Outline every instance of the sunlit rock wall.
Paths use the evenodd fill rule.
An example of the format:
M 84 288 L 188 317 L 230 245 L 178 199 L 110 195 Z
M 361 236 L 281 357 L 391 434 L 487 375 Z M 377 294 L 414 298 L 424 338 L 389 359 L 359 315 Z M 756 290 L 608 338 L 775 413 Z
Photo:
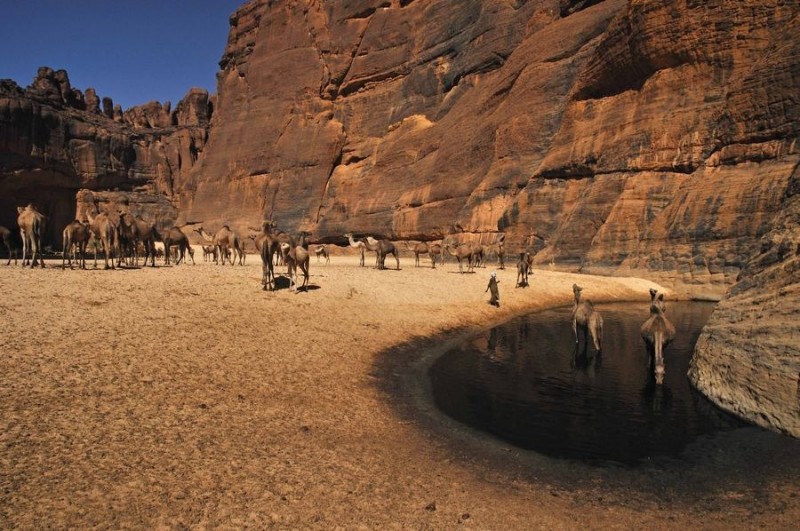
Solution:
M 51 246 L 59 248 L 62 229 L 76 217 L 76 194 L 79 189 L 137 191 L 136 197 L 154 196 L 146 202 L 167 198 L 172 207 L 169 217 L 174 218 L 179 208 L 178 197 L 188 178 L 188 172 L 205 146 L 211 104 L 206 90 L 192 89 L 172 112 L 171 105 L 153 102 L 123 111 L 109 98 L 103 98 L 103 106 L 93 89 L 87 89 L 85 94 L 71 87 L 66 71 L 42 67 L 31 85 L 23 89 L 10 80 L 0 80 L 0 224 L 16 230 L 16 207 L 31 202 L 47 216 L 45 241 Z
M 184 194 L 187 215 L 211 225 L 230 223 L 241 230 L 266 217 L 286 228 L 312 230 L 316 239 L 334 240 L 347 231 L 375 233 L 395 238 L 435 239 L 452 233 L 463 239 L 506 231 L 509 249 L 534 248 L 538 263 L 654 276 L 665 282 L 717 297 L 734 279 L 771 224 L 798 156 L 795 143 L 798 132 L 797 3 L 774 0 L 765 2 L 608 0 L 599 2 L 541 1 L 330 1 L 269 2 L 253 0 L 235 13 L 219 76 L 219 100 L 208 145 Z

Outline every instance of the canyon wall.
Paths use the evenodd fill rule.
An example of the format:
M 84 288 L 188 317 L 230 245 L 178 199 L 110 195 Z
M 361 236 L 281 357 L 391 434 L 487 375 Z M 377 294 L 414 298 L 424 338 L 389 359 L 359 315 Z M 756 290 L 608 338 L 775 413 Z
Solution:
M 739 280 L 718 305 L 698 341 L 688 376 L 696 387 L 721 407 L 762 426 L 800 437 L 800 314 L 800 170 L 795 169 L 790 185 L 781 201 L 782 210 L 771 231 L 762 238 L 759 253 L 748 263 Z
M 0 224 L 16 230 L 16 208 L 31 202 L 48 217 L 46 243 L 60 249 L 61 230 L 78 215 L 76 197 L 79 189 L 137 192 L 130 196 L 146 204 L 159 204 L 152 213 L 167 224 L 177 217 L 177 198 L 188 181 L 188 173 L 205 146 L 212 104 L 206 90 L 191 89 L 173 112 L 170 105 L 153 102 L 124 111 L 109 98 L 100 99 L 91 87 L 84 92 L 71 87 L 66 71 L 41 67 L 30 86 L 24 89 L 11 80 L 0 80 Z
M 309 229 L 319 241 L 340 241 L 344 232 L 381 234 L 391 238 L 436 239 L 446 236 L 491 241 L 500 230 L 507 234 L 508 250 L 535 249 L 537 261 L 583 270 L 643 274 L 700 295 L 717 296 L 733 281 L 770 226 L 798 157 L 797 3 L 777 0 L 749 3 L 722 0 L 653 2 L 618 0 L 597 2 L 478 0 L 460 1 L 275 2 L 251 0 L 236 12 L 218 76 L 219 100 L 208 145 L 180 199 L 188 216 L 212 226 L 228 222 L 241 230 L 266 217 L 289 229 Z

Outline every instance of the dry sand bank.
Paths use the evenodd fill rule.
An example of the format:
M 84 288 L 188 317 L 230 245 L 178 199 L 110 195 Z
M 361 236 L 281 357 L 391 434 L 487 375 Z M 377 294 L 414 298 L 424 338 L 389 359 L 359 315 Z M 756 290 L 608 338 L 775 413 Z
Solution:
M 446 331 L 476 329 L 526 311 L 570 303 L 574 281 L 585 287 L 584 295 L 596 301 L 647 300 L 652 282 L 628 278 L 592 277 L 537 270 L 528 289 L 514 289 L 515 270 L 499 271 L 502 308 L 489 307 L 484 291 L 491 268 L 461 276 L 452 262 L 436 270 L 413 267 L 413 257 L 401 259 L 402 271 L 358 268 L 356 256 L 333 256 L 330 266 L 311 258 L 311 290 L 305 293 L 261 292 L 259 259 L 251 254 L 246 267 L 199 265 L 116 271 L 24 270 L 18 267 L 0 267 L 0 333 L 4 349 L 0 361 L 0 527 L 187 527 L 446 528 L 461 525 L 492 529 L 585 527 L 788 526 L 799 518 L 796 484 L 766 485 L 770 506 L 760 515 L 748 504 L 735 502 L 748 493 L 722 492 L 720 506 L 665 505 L 652 498 L 634 506 L 604 501 L 602 477 L 573 492 L 494 467 L 492 461 L 455 452 L 453 445 L 392 405 L 376 363 L 395 349 Z M 540 459 L 533 464 L 558 472 L 558 465 Z

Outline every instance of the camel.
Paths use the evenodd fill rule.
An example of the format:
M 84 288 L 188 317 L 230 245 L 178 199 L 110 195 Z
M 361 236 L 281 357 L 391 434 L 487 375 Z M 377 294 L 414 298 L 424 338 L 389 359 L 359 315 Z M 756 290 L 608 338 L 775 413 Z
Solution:
M 104 269 L 115 269 L 114 258 L 114 254 L 118 249 L 118 230 L 116 225 L 106 212 L 100 212 L 97 199 L 94 204 L 97 215 L 93 216 L 88 210 L 86 213 L 94 237 L 99 241 L 102 247 L 104 255 L 105 265 Z M 95 250 L 94 267 L 97 268 L 97 245 L 95 245 Z M 109 265 L 109 257 L 110 259 L 110 268 Z
M 427 243 L 423 242 L 419 242 L 412 247 L 406 241 L 406 247 L 414 253 L 415 257 L 415 267 L 420 267 L 420 260 L 419 258 L 420 254 L 427 254 L 431 257 L 432 267 L 435 268 L 435 263 L 434 258 Z
M 399 270 L 399 257 L 398 252 L 394 244 L 387 239 L 377 240 L 368 237 L 361 240 L 365 245 L 367 250 L 376 251 L 376 267 L 379 269 L 386 269 L 385 264 L 385 257 L 390 254 L 395 257 L 397 270 Z
M 365 259 L 366 245 L 361 241 L 354 241 L 352 233 L 348 233 L 344 235 L 348 239 L 350 246 L 354 248 L 359 249 L 360 253 L 360 260 L 359 265 L 364 268 L 365 264 Z
M 505 257 L 504 250 L 504 245 L 501 241 L 500 243 L 498 243 L 487 245 L 482 246 L 482 253 L 487 257 L 493 254 L 497 256 L 498 263 L 500 271 L 505 269 L 504 259 Z
M 63 229 L 62 238 L 63 243 L 62 254 L 62 269 L 65 269 L 65 263 L 69 263 L 70 269 L 72 269 L 72 261 L 77 260 L 79 269 L 86 269 L 86 262 L 85 255 L 87 246 L 91 237 L 91 231 L 88 222 L 82 222 L 75 220 Z M 76 252 L 79 256 L 79 260 L 75 258 Z
M 255 247 L 262 259 L 262 280 L 263 290 L 275 290 L 275 282 L 273 258 L 276 252 L 280 253 L 280 243 L 272 232 L 272 221 L 265 221 L 262 225 L 262 229 L 258 235 L 249 235 L 254 242 Z M 256 229 L 250 228 L 250 230 L 256 231 Z
M 299 267 L 303 273 L 304 277 L 303 284 L 299 287 L 307 289 L 309 280 L 309 264 L 310 260 L 308 250 L 309 244 L 308 237 L 310 233 L 302 231 L 299 236 L 299 243 L 295 243 L 294 240 L 289 244 L 280 244 L 283 246 L 288 245 L 289 249 L 284 253 L 286 263 L 288 267 L 288 273 L 290 281 L 290 290 L 294 285 L 294 291 L 298 292 L 297 281 L 297 268 Z
M 18 207 L 18 216 L 17 220 L 23 245 L 22 266 L 26 265 L 26 259 L 29 246 L 31 250 L 31 268 L 35 267 L 38 261 L 43 269 L 45 266 L 41 253 L 43 249 L 42 238 L 44 230 L 45 216 L 36 210 L 31 203 L 24 207 Z
M 10 265 L 13 254 L 15 265 L 17 264 L 18 256 L 18 251 L 16 246 L 13 240 L 14 237 L 12 231 L 7 228 L 3 226 L 0 226 L 0 240 L 6 248 L 9 254 L 8 261 L 6 265 Z
M 142 244 L 145 260 L 144 258 L 145 267 L 149 258 L 151 262 L 151 266 L 155 268 L 155 235 L 156 233 L 155 224 L 146 221 L 138 215 L 134 217 L 129 213 L 123 211 L 119 211 L 119 229 L 120 237 L 125 239 L 129 248 L 133 251 L 134 263 L 138 265 L 138 243 Z
M 216 248 L 214 246 L 206 245 L 202 245 L 201 247 L 203 251 L 203 256 L 204 262 L 208 262 L 213 260 L 213 262 L 217 262 Z
M 381 246 L 379 241 L 369 236 L 365 237 L 360 240 L 365 246 L 365 251 L 371 251 L 376 253 L 376 260 L 375 267 L 380 269 L 380 250 Z
M 230 247 L 233 252 L 232 260 L 230 260 L 231 265 L 235 265 L 238 258 L 239 265 L 244 265 L 244 257 L 239 236 L 226 225 L 224 225 L 212 236 L 204 230 L 202 226 L 193 230 L 200 234 L 204 240 L 209 241 L 216 247 L 219 256 L 221 260 L 221 265 L 225 264 L 226 255 L 225 250 Z
M 650 317 L 642 324 L 640 331 L 642 337 L 645 342 L 651 365 L 654 365 L 654 376 L 657 385 L 662 385 L 665 374 L 665 367 L 663 351 L 674 339 L 676 335 L 676 331 L 673 325 L 666 317 L 664 313 L 665 309 L 663 294 L 659 294 L 656 300 L 656 290 L 651 289 Z
M 169 266 L 170 262 L 171 248 L 175 245 L 178 249 L 178 256 L 175 261 L 175 266 L 179 265 L 181 261 L 185 261 L 185 256 L 187 249 L 194 265 L 193 251 L 187 236 L 181 229 L 183 227 L 172 227 L 161 233 L 156 232 L 156 238 L 163 241 L 165 264 Z
M 318 245 L 315 249 L 315 253 L 318 259 L 317 262 L 318 264 L 323 256 L 326 261 L 326 265 L 330 263 L 330 258 L 329 253 L 327 248 L 324 244 L 322 245 Z
M 529 287 L 528 278 L 530 269 L 528 259 L 529 253 L 525 252 L 521 252 L 519 260 L 517 264 L 517 282 L 515 287 Z
M 464 273 L 462 261 L 467 260 L 467 272 L 473 272 L 473 268 L 475 267 L 476 251 L 472 244 L 465 243 L 454 249 L 448 244 L 444 244 L 444 250 L 457 259 L 459 266 L 459 273 Z
M 585 342 L 588 344 L 588 336 L 591 335 L 594 346 L 597 352 L 601 351 L 603 328 L 603 320 L 601 314 L 595 310 L 591 300 L 581 300 L 581 292 L 583 288 L 579 287 L 577 284 L 573 284 L 573 292 L 575 297 L 575 301 L 573 309 L 573 329 L 576 346 L 579 342 L 578 329 L 583 330 Z
M 435 268 L 437 257 L 441 260 L 442 264 L 444 256 L 442 252 L 442 245 L 437 243 L 436 243 L 429 245 L 428 250 L 431 260 L 432 264 L 432 268 L 436 269 Z

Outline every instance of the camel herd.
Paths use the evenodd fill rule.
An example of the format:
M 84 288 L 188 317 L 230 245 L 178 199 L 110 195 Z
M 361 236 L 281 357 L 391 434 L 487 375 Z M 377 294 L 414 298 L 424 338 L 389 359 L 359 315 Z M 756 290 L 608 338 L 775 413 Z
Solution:
M 106 269 L 113 269 L 127 259 L 137 263 L 140 255 L 144 255 L 144 264 L 155 267 L 155 257 L 161 253 L 168 266 L 172 257 L 176 265 L 184 261 L 187 251 L 194 264 L 194 252 L 182 226 L 158 231 L 155 224 L 121 210 L 114 214 L 101 211 L 95 201 L 95 213 L 87 212 L 85 221 L 75 220 L 63 228 L 62 268 L 73 267 L 73 262 L 81 269 L 86 269 L 86 252 L 90 243 L 94 244 L 96 269 L 98 249 L 102 253 Z M 275 265 L 286 265 L 290 291 L 309 287 L 310 245 L 310 232 L 301 232 L 296 236 L 277 230 L 271 221 L 264 221 L 260 229 L 252 228 L 249 236 L 262 260 L 262 286 L 264 290 L 276 290 Z M 420 266 L 420 255 L 429 255 L 432 268 L 444 261 L 444 252 L 457 259 L 460 272 L 471 272 L 482 264 L 489 253 L 496 254 L 500 269 L 504 269 L 504 238 L 501 233 L 496 243 L 489 246 L 469 242 L 458 245 L 421 242 L 407 248 L 415 255 L 415 268 Z M 675 328 L 667 318 L 663 295 L 651 288 L 650 315 L 641 328 L 641 336 L 645 342 L 656 382 L 661 385 L 665 376 L 664 349 L 676 336 Z M 244 240 L 226 224 L 211 235 L 202 226 L 192 229 L 204 240 L 203 251 L 205 260 L 221 264 L 245 264 Z M 18 207 L 18 223 L 22 245 L 22 265 L 44 266 L 42 240 L 46 218 L 30 204 L 25 207 Z M 581 299 L 582 288 L 575 283 L 573 287 L 574 303 L 572 317 L 572 325 L 576 346 L 581 332 L 587 347 L 590 337 L 596 352 L 602 352 L 603 319 L 590 300 Z M 366 251 L 375 252 L 375 268 L 385 269 L 385 258 L 390 255 L 395 258 L 396 269 L 400 269 L 398 248 L 391 240 L 368 237 L 355 239 L 352 233 L 344 234 L 352 248 L 360 250 L 360 266 L 365 266 Z M 521 252 L 517 264 L 517 287 L 527 287 L 533 260 L 531 253 Z M 11 231 L 0 225 L 0 239 L 9 253 L 8 266 L 13 256 L 16 264 L 17 255 Z M 314 251 L 319 261 L 323 258 L 329 263 L 330 257 L 326 245 L 318 245 Z

